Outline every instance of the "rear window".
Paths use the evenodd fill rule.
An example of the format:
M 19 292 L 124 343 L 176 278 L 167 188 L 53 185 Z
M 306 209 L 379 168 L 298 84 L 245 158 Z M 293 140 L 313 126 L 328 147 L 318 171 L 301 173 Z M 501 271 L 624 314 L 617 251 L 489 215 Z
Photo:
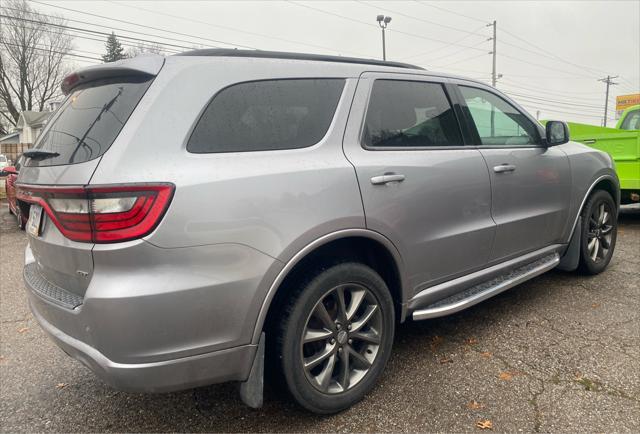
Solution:
M 198 122 L 187 144 L 187 151 L 194 153 L 214 153 L 260 151 L 304 148 L 318 143 L 325 135 L 332 120 L 345 83 L 344 79 L 284 79 L 241 83 L 223 89 L 211 101 Z
M 46 166 L 76 164 L 94 159 L 104 154 L 112 144 L 149 86 L 152 80 L 148 78 L 125 79 L 120 78 L 93 82 L 75 89 L 67 98 L 36 143 L 34 149 L 59 153 L 54 157 L 40 160 L 28 159 L 26 166 Z

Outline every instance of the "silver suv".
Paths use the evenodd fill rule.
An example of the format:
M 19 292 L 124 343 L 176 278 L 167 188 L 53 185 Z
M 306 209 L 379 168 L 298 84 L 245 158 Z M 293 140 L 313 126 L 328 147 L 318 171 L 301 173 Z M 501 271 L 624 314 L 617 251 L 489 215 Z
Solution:
M 241 382 L 241 398 L 254 408 L 262 403 L 263 370 L 280 378 L 296 401 L 313 412 L 330 413 L 345 409 L 363 397 L 380 376 L 391 353 L 396 323 L 433 318 L 457 312 L 555 267 L 597 274 L 609 264 L 615 245 L 620 186 L 608 154 L 569 141 L 563 122 L 548 122 L 545 128 L 502 93 L 477 81 L 431 72 L 409 65 L 349 58 L 259 51 L 200 50 L 169 57 L 152 56 L 89 67 L 66 77 L 62 86 L 67 98 L 29 152 L 19 177 L 18 196 L 29 215 L 24 274 L 31 310 L 42 327 L 61 348 L 119 390 L 160 392 L 229 381 Z

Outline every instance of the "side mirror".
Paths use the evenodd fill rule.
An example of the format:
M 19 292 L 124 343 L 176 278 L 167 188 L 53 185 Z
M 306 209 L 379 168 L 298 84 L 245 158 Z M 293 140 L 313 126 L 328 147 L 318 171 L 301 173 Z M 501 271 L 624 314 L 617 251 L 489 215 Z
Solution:
M 15 174 L 17 175 L 18 173 L 15 168 L 14 166 L 7 166 L 3 168 L 1 173 L 0 176 L 6 176 L 10 174 Z
M 568 142 L 570 138 L 569 130 L 568 126 L 565 122 L 561 121 L 548 121 L 546 124 L 546 142 L 547 146 L 554 146 L 563 144 Z

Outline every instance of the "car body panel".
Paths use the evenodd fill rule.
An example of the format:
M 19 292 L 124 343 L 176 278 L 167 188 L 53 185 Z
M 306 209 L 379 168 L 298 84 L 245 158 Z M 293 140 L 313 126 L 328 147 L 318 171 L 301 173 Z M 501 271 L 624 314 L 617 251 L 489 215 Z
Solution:
M 506 260 L 536 249 L 560 242 L 563 236 L 564 222 L 568 219 L 571 188 L 571 175 L 568 158 L 559 147 L 534 147 L 530 148 L 483 149 L 480 150 L 489 168 L 492 194 L 491 205 L 491 214 L 497 225 L 496 234 L 492 249 L 490 261 Z M 492 168 L 508 163 L 516 167 L 514 172 L 496 173 Z
M 481 155 L 476 149 L 464 149 L 464 142 L 454 149 L 372 150 L 364 149 L 360 139 L 369 93 L 375 79 L 399 79 L 425 81 L 445 84 L 446 80 L 421 75 L 365 73 L 359 83 L 344 141 L 345 155 L 354 166 L 358 179 L 366 216 L 368 229 L 385 234 L 395 245 L 406 262 L 407 282 L 415 293 L 419 288 L 484 265 L 488 259 L 495 230 L 495 225 L 490 215 L 491 193 L 488 173 Z M 370 178 L 387 173 L 398 173 L 407 177 L 403 182 L 384 185 L 372 185 Z

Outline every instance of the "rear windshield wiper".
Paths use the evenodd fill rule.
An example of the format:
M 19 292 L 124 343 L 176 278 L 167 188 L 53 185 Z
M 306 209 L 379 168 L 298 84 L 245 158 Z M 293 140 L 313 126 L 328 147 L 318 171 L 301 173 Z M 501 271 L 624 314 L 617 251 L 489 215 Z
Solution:
M 59 156 L 60 154 L 56 152 L 38 150 L 34 149 L 30 150 L 28 150 L 24 152 L 23 151 L 23 155 L 29 158 L 38 160 L 42 160 Z

